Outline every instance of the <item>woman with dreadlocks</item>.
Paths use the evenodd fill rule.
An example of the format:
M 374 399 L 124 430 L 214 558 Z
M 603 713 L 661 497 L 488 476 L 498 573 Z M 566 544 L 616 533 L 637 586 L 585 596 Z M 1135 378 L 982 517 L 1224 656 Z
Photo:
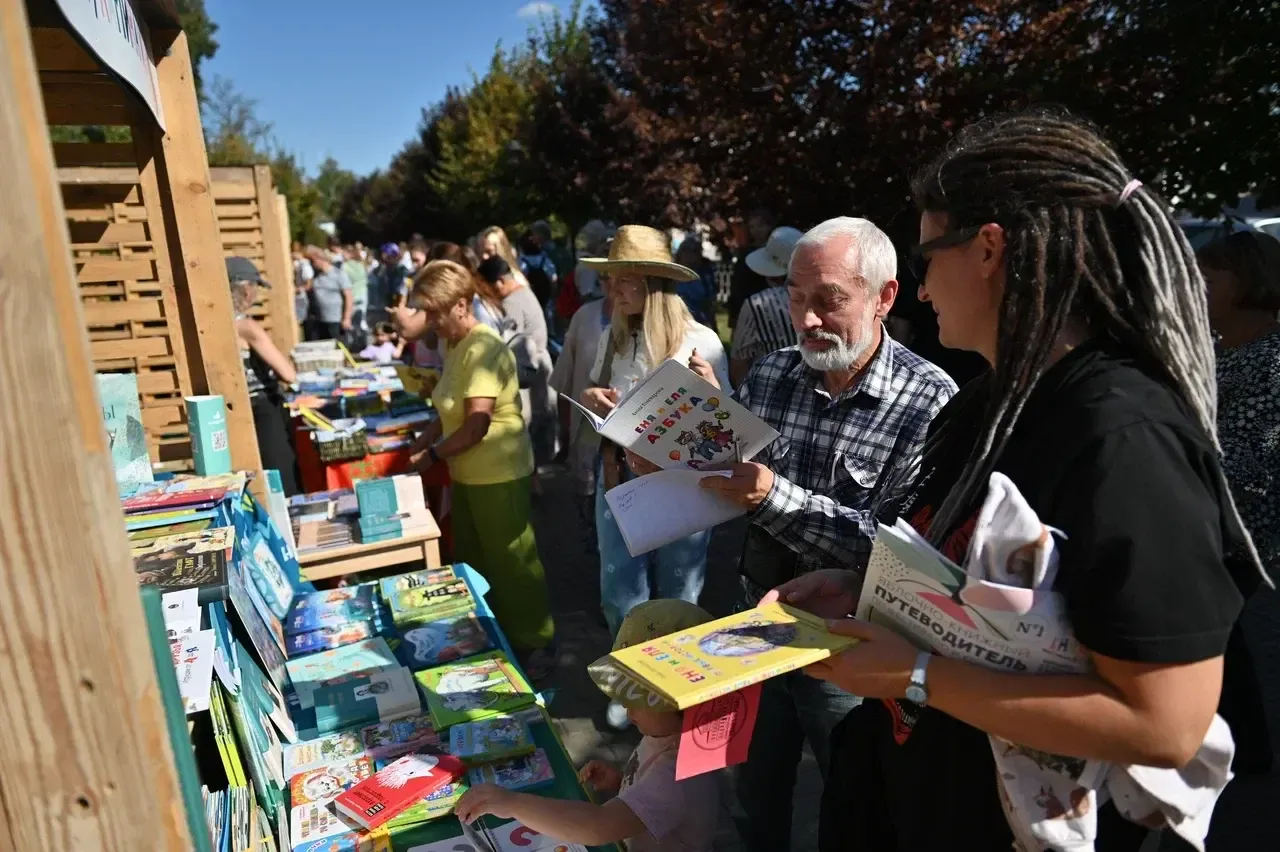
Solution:
M 1188 244 L 1162 201 L 1138 181 L 1092 127 L 1059 112 L 1037 111 L 988 119 L 965 129 L 913 183 L 922 222 L 916 256 L 927 265 L 919 295 L 937 311 L 942 344 L 982 354 L 991 369 L 952 399 L 933 423 L 915 474 L 915 487 L 896 510 L 953 561 L 961 563 L 993 470 L 1009 477 L 1044 523 L 1063 531 L 1055 590 L 1063 595 L 1076 637 L 1089 653 L 1093 671 L 1084 675 L 1021 676 L 925 653 L 880 625 L 849 619 L 862 579 L 852 572 L 814 572 L 768 594 L 835 619 L 832 629 L 863 641 L 809 671 L 867 700 L 837 728 L 823 802 L 819 846 L 827 850 L 1009 849 L 1013 838 L 1000 802 L 989 734 L 1043 753 L 1141 766 L 1183 767 L 1196 755 L 1218 707 L 1230 723 L 1223 662 L 1242 601 L 1264 578 L 1224 481 L 1215 438 L 1214 354 L 1205 309 L 1205 287 Z M 1098 809 L 1097 850 L 1138 850 L 1148 830 L 1123 820 L 1110 802 Z M 1074 799 L 1049 816 L 1060 816 L 1078 806 Z

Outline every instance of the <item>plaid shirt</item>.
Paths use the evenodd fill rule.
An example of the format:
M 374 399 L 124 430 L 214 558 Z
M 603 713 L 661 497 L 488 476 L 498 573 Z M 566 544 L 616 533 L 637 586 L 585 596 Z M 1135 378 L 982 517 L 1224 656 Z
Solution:
M 886 332 L 881 346 L 857 383 L 833 399 L 824 387 L 821 373 L 806 367 L 796 346 L 777 351 L 756 362 L 736 394 L 739 401 L 775 428 L 781 435 L 754 458 L 775 473 L 774 485 L 751 520 L 798 556 L 800 573 L 825 567 L 866 568 L 876 528 L 871 509 L 886 464 L 893 458 L 895 466 L 916 455 L 925 439 L 928 425 L 958 388 L 946 373 L 893 340 Z

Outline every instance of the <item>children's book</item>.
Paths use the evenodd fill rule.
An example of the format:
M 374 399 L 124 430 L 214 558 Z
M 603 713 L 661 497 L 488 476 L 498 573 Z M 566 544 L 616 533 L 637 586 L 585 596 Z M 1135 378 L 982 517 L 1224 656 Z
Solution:
M 368 726 L 361 730 L 360 735 L 365 752 L 372 758 L 379 760 L 392 759 L 428 746 L 435 747 L 441 746 L 441 740 L 431 723 L 428 716 L 420 714 L 414 716 Z
M 140 492 L 121 501 L 123 510 L 128 513 L 184 508 L 206 509 L 211 508 L 223 499 L 228 493 L 228 488 L 208 488 L 210 489 L 180 490 L 172 491 L 159 489 Z
M 437 585 L 457 579 L 452 566 L 446 566 L 436 569 L 424 569 L 384 578 L 379 581 L 379 589 L 382 597 L 389 602 L 401 592 L 420 587 Z
M 548 786 L 555 782 L 554 770 L 545 751 L 537 748 L 533 753 L 502 762 L 475 768 L 470 771 L 468 778 L 471 785 L 488 783 L 497 785 L 513 791 L 522 791 Z
M 289 837 L 291 852 L 393 852 L 390 835 L 384 832 L 371 833 L 353 828 L 352 824 L 335 813 L 330 800 L 322 803 L 309 803 L 291 809 L 288 821 L 290 830 Z
M 273 614 L 282 619 L 288 615 L 295 593 L 293 585 L 262 533 L 255 529 L 248 543 L 246 565 L 254 585 Z
M 274 713 L 284 708 L 272 707 L 280 700 L 263 689 L 264 676 L 245 649 L 237 648 L 237 657 L 241 663 L 241 691 L 238 697 L 229 697 L 228 709 L 238 737 L 248 758 L 248 772 L 260 804 L 270 812 L 285 802 L 285 779 L 283 773 L 283 750 L 270 720 Z
M 187 715 L 208 710 L 210 705 L 210 691 L 213 667 L 215 632 L 211 629 L 197 631 L 193 634 L 171 644 L 176 675 Z
M 132 540 L 191 531 L 185 528 L 190 526 L 195 530 L 207 529 L 213 526 L 217 516 L 216 511 L 179 510 L 175 512 L 154 513 L 141 513 L 127 516 L 126 528 Z M 142 534 L 158 531 L 155 536 L 147 536 Z
M 408 667 L 414 672 L 484 652 L 493 647 L 491 638 L 474 613 L 468 613 L 463 615 L 403 628 L 401 634 L 403 642 L 399 650 Z
M 460 615 L 475 610 L 475 602 L 465 581 L 457 579 L 441 584 L 415 588 L 399 593 L 390 602 L 393 619 L 399 626 L 420 624 Z
M 669 359 L 623 396 L 607 417 L 601 418 L 568 396 L 567 400 L 581 411 L 597 433 L 662 468 L 704 468 L 711 465 L 749 459 L 778 437 L 778 432 L 732 398 L 730 392 L 717 389 L 675 359 Z
M 295 596 L 284 625 L 286 636 L 332 627 L 339 627 L 352 622 L 369 620 L 374 614 L 374 591 L 370 586 L 356 586 L 299 594 Z
M 234 530 L 230 526 L 216 528 L 165 536 L 148 541 L 135 543 L 132 552 L 138 583 L 145 585 L 154 585 L 166 592 L 189 588 L 198 588 L 200 603 L 226 599 L 226 570 L 234 540 Z
M 151 482 L 153 477 L 145 430 L 142 420 L 136 373 L 98 373 L 96 377 L 103 419 L 109 440 L 112 461 L 118 485 L 123 488 Z
M 232 606 L 237 613 L 253 648 L 276 689 L 283 692 L 290 683 L 286 670 L 284 652 L 285 638 L 279 620 L 275 618 L 245 576 L 243 566 L 233 564 L 228 571 L 228 592 Z
M 478 852 L 588 852 L 585 846 L 566 842 L 537 832 L 515 820 L 493 827 L 482 818 L 469 825 L 460 824 L 468 847 Z M 430 844 L 412 852 L 456 852 L 458 843 L 456 839 Z
M 360 674 L 401 667 L 384 638 L 378 637 L 288 661 L 284 666 L 302 708 L 314 706 L 310 701 L 311 693 L 321 686 Z
M 528 723 L 511 716 L 499 715 L 487 719 L 457 724 L 449 729 L 449 752 L 458 757 L 470 766 L 475 766 L 502 761 L 532 753 L 536 748 Z
M 774 602 L 611 653 L 607 659 L 622 671 L 614 674 L 629 675 L 675 707 L 682 710 L 813 663 L 851 647 L 857 640 L 828 633 L 823 619 L 793 607 Z M 606 675 L 592 665 L 591 676 L 598 680 Z
M 290 778 L 298 774 L 362 756 L 364 752 L 363 742 L 359 733 L 355 731 L 344 731 L 316 739 L 283 746 L 283 764 L 285 777 Z
M 460 778 L 453 782 L 445 785 L 391 819 L 383 825 L 383 830 L 393 831 L 437 819 L 451 814 L 456 803 L 469 788 L 467 781 Z M 380 761 L 377 768 L 381 769 L 386 764 Z
M 534 691 L 502 651 L 496 651 L 419 672 L 414 676 L 426 699 L 433 723 L 438 731 L 460 722 L 474 721 L 521 709 L 535 703 Z
M 376 616 L 369 621 L 355 622 L 337 627 L 330 627 L 286 637 L 285 653 L 290 660 L 313 653 L 337 648 L 363 640 L 380 636 L 389 636 L 393 631 L 393 625 L 380 617 Z
M 325 802 L 364 779 L 373 775 L 375 770 L 373 761 L 366 757 L 358 757 L 350 760 L 337 762 L 325 766 L 304 771 L 291 776 L 289 780 L 290 803 L 292 807 L 314 802 Z
M 449 755 L 412 753 L 397 759 L 371 777 L 340 794 L 333 801 L 338 813 L 369 831 L 377 828 L 416 803 L 463 776 L 466 771 L 461 761 Z
M 401 667 L 391 669 L 362 673 L 336 683 L 332 682 L 316 687 L 310 695 L 311 708 L 299 714 L 299 728 L 308 737 L 352 727 L 390 721 L 421 713 L 422 705 L 410 672 Z

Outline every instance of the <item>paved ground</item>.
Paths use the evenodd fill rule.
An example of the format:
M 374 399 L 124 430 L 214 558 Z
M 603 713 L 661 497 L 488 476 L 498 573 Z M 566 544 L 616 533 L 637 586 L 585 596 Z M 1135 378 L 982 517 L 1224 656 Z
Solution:
M 611 729 L 603 719 L 607 701 L 586 676 L 586 665 L 610 649 L 610 637 L 599 610 L 599 564 L 594 539 L 583 534 L 565 468 L 553 466 L 541 476 L 545 495 L 534 500 L 534 522 L 543 563 L 546 568 L 561 651 L 558 669 L 543 686 L 556 692 L 549 706 L 576 766 L 595 758 L 623 763 L 639 738 L 634 729 L 622 734 Z M 708 581 L 700 603 L 715 616 L 730 613 L 737 589 L 736 566 L 744 525 L 740 523 L 719 528 L 712 539 L 708 564 Z M 813 757 L 806 752 L 799 774 L 795 805 L 793 849 L 797 852 L 816 850 L 816 823 L 821 784 Z M 734 823 L 736 809 L 726 772 L 716 849 L 731 852 L 742 849 Z

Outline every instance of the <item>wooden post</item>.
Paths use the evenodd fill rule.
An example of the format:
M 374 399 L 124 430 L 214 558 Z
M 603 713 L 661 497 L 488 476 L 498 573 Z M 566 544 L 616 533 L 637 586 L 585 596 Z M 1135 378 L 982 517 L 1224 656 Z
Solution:
M 304 318 L 297 316 L 294 299 L 293 286 L 291 242 L 291 231 L 287 204 L 287 200 L 283 194 L 277 192 L 274 197 L 274 201 L 278 214 L 284 245 L 283 250 L 290 283 L 290 298 L 288 302 L 288 309 L 291 320 L 290 327 L 292 338 L 290 348 L 296 347 L 301 338 L 300 326 Z
M 160 92 L 167 130 L 152 152 L 156 159 L 170 252 L 179 299 L 189 302 L 192 328 L 183 327 L 194 393 L 222 394 L 226 404 L 229 443 L 233 467 L 258 473 L 255 483 L 260 483 L 262 468 L 233 318 L 229 287 L 211 188 L 211 182 L 186 36 L 181 30 L 152 33 Z M 135 128 L 135 132 L 146 133 L 145 128 Z
M 287 235 L 279 219 L 270 167 L 266 165 L 255 165 L 253 169 L 259 217 L 261 224 L 266 279 L 272 286 L 267 304 L 271 320 L 271 337 L 278 347 L 287 357 L 295 343 L 294 337 L 296 324 L 293 318 L 293 286 L 292 265 L 289 256 Z
M 184 812 L 91 368 L 90 353 L 35 69 L 22 0 L 0 0 L 0 163 L 0 305 L 0 468 L 6 487 L 0 495 L 0 743 L 0 848 L 20 850 L 191 850 Z

